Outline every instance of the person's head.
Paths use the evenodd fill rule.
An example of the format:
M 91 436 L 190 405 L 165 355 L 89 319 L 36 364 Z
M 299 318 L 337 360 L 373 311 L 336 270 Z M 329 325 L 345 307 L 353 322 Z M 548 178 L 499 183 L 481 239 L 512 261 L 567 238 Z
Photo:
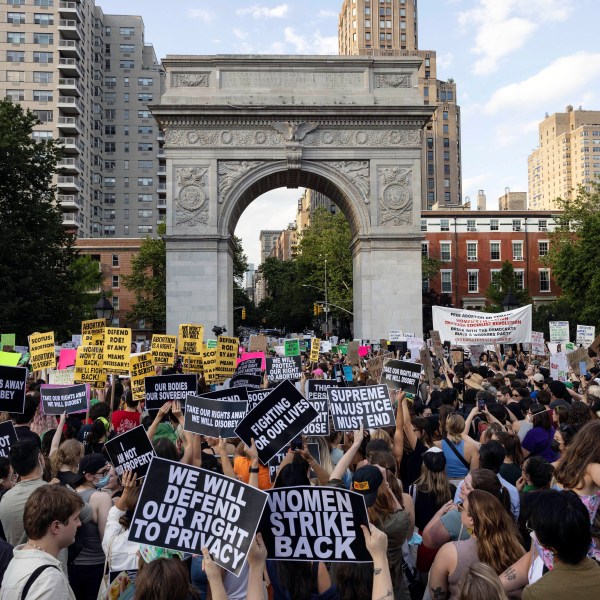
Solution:
M 371 451 L 391 451 L 393 443 L 391 436 L 383 429 L 375 429 L 371 431 L 370 440 L 366 447 L 367 454 Z
M 441 393 L 441 397 L 442 405 L 450 406 L 453 407 L 458 397 L 458 391 L 453 387 L 442 389 Z
M 540 456 L 530 456 L 524 463 L 522 469 L 523 476 L 527 482 L 539 489 L 549 488 L 554 472 L 554 467 L 543 458 Z
M 474 489 L 482 490 L 496 496 L 504 507 L 506 511 L 510 514 L 511 506 L 510 496 L 507 490 L 501 484 L 496 474 L 488 469 L 479 468 L 471 471 L 466 475 L 463 484 L 460 488 L 459 497 L 463 502 Z
M 578 430 L 577 426 L 566 423 L 568 424 L 562 424 L 556 429 L 552 445 L 552 450 L 561 454 L 561 455 L 565 452 L 566 448 L 570 444 Z
M 507 404 L 512 401 L 511 396 L 512 392 L 511 388 L 503 384 L 497 391 L 497 398 L 498 402 L 503 404 Z
M 369 563 L 336 563 L 336 586 L 338 590 L 337 600 L 370 600 L 372 596 L 373 578 L 373 566 Z M 298 562 L 291 563 L 291 565 L 298 565 Z
M 600 463 L 600 420 L 593 420 L 583 425 L 579 431 L 578 431 L 562 456 L 555 475 L 556 479 L 564 488 L 571 489 L 576 489 L 582 485 L 588 466 L 593 463 Z
M 494 404 L 496 400 L 495 396 L 490 391 L 484 390 L 479 390 L 476 394 L 475 399 L 475 403 L 479 403 L 481 400 L 486 406 L 490 406 Z
M 587 555 L 591 541 L 589 514 L 578 495 L 571 491 L 544 490 L 536 494 L 535 504 L 527 525 L 533 530 L 540 544 L 554 554 L 561 562 L 573 565 L 580 563 Z
M 141 561 L 135 584 L 135 600 L 159 600 L 165 598 L 172 600 L 188 600 L 191 589 L 189 571 L 186 563 L 176 558 L 158 558 L 148 563 Z
M 13 483 L 12 477 L 13 473 L 12 468 L 10 464 L 10 459 L 7 457 L 0 457 L 0 488 L 7 488 L 12 487 Z
M 513 518 L 502 507 L 501 503 L 493 494 L 480 490 L 473 490 L 465 500 L 461 514 L 461 521 L 464 526 L 472 530 L 477 539 L 477 551 L 479 559 L 483 562 L 490 565 L 498 575 L 520 558 L 523 552 L 519 542 L 519 535 Z
M 451 491 L 445 470 L 446 464 L 446 459 L 442 450 L 434 446 L 422 454 L 422 463 L 420 476 L 415 483 L 417 489 L 425 493 L 431 493 L 435 495 L 436 499 L 440 504 L 451 500 Z
M 91 428 L 86 438 L 86 442 L 90 444 L 98 444 L 104 440 L 108 432 L 107 423 L 108 425 L 108 420 L 103 417 L 99 417 L 92 423 Z
M 133 412 L 137 412 L 139 407 L 139 401 L 134 399 L 131 390 L 127 389 L 124 394 L 125 404 L 126 409 Z
M 364 496 L 366 506 L 369 508 L 375 504 L 379 490 L 384 482 L 384 475 L 380 467 L 373 465 L 366 465 L 357 469 L 353 475 L 351 489 L 356 492 Z
M 76 531 L 80 525 L 79 514 L 84 503 L 80 496 L 66 487 L 55 485 L 44 485 L 34 490 L 29 497 L 25 505 L 23 516 L 24 530 L 29 539 L 35 542 L 50 536 L 59 549 L 66 548 L 74 542 Z
M 302 456 L 296 453 L 291 463 L 286 465 L 280 469 L 273 487 L 276 488 L 303 486 L 310 485 L 309 472 L 309 464 Z
M 550 431 L 552 424 L 552 417 L 550 411 L 547 410 L 546 407 L 539 405 L 534 405 L 530 406 L 531 422 L 534 428 L 537 427 L 545 430 Z
M 447 416 L 446 423 L 446 429 L 447 437 L 452 441 L 456 443 L 460 441 L 465 425 L 465 421 L 461 414 L 453 413 Z
M 110 413 L 109 405 L 103 402 L 98 402 L 94 404 L 90 407 L 89 417 L 93 422 L 100 417 L 108 418 Z
M 38 468 L 42 474 L 44 466 L 40 461 L 40 450 L 36 443 L 30 439 L 26 438 L 17 441 L 11 447 L 9 453 L 10 463 L 14 472 L 21 477 L 32 475 Z
M 494 570 L 487 564 L 480 562 L 476 562 L 468 568 L 463 577 L 459 590 L 459 600 L 472 600 L 476 599 L 495 600 L 508 600 L 498 576 Z
M 487 404 L 487 409 L 490 414 L 494 417 L 503 425 L 505 424 L 508 418 L 507 410 L 504 405 L 496 402 L 494 402 L 488 405 Z
M 517 370 L 517 365 L 518 367 L 516 360 L 512 358 L 505 360 L 505 368 L 508 373 L 515 373 Z
M 32 421 L 39 406 L 40 398 L 39 392 L 37 393 L 25 395 L 24 413 L 10 413 L 11 420 L 17 425 L 29 425 Z
M 573 425 L 580 426 L 589 421 L 593 419 L 594 416 L 591 411 L 588 405 L 584 402 L 580 401 L 576 401 L 571 405 L 571 409 L 570 414 L 567 422 Z
M 552 400 L 568 398 L 567 388 L 563 382 L 554 380 L 551 380 L 548 384 L 548 388 L 552 396 Z
M 74 486 L 85 485 L 99 489 L 103 488 L 110 481 L 110 465 L 102 454 L 96 453 L 92 453 L 84 456 L 80 462 L 76 478 L 73 484 Z
M 481 445 L 479 449 L 479 462 L 480 468 L 485 469 L 498 473 L 502 464 L 506 456 L 506 452 L 503 446 L 499 441 L 491 440 L 486 443 Z
M 169 439 L 165 437 L 162 437 L 153 442 L 153 446 L 157 457 L 167 459 L 167 460 L 178 461 L 180 458 L 177 448 L 173 442 Z
M 70 439 L 65 441 L 61 444 L 56 452 L 52 455 L 51 460 L 52 476 L 56 477 L 61 468 L 65 467 L 72 471 L 76 471 L 81 460 L 84 454 L 84 447 L 82 443 L 74 439 Z
M 528 389 L 524 387 L 513 387 L 511 394 L 511 401 L 519 403 L 522 399 L 530 397 L 530 394 Z
M 501 431 L 494 434 L 492 439 L 499 442 L 505 448 L 506 458 L 510 458 L 515 464 L 521 465 L 523 461 L 523 457 L 520 439 L 516 434 Z
M 122 489 L 122 486 L 117 475 L 116 471 L 112 465 L 109 471 L 109 479 L 108 483 L 104 486 L 103 490 L 109 492 L 113 494 L 118 491 Z

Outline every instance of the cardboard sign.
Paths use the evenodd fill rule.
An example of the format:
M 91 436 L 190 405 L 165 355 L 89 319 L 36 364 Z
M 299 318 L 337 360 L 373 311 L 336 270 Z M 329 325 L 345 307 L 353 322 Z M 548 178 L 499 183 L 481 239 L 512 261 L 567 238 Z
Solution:
M 30 362 L 33 370 L 36 371 L 48 368 L 55 368 L 56 364 L 55 355 L 55 351 L 54 332 L 49 332 L 45 333 L 34 333 L 29 336 Z
M 213 437 L 229 438 L 236 437 L 235 430 L 241 420 L 245 417 L 247 410 L 247 400 L 248 396 L 245 388 L 239 388 L 235 390 L 223 390 L 197 396 L 190 395 L 187 399 L 186 406 L 184 429 L 193 433 Z
M 26 391 L 26 381 L 28 373 L 28 368 L 22 367 L 0 366 L 0 412 L 5 412 L 22 414 L 24 411 L 24 407 Z
M 367 361 L 367 370 L 370 376 L 373 380 L 380 381 L 381 376 L 383 368 L 384 361 L 388 359 L 393 357 L 393 352 L 387 352 L 372 358 Z
M 103 362 L 104 354 L 101 346 L 80 346 L 77 351 L 77 356 L 75 366 L 74 383 L 88 383 L 97 387 L 102 386 L 106 380 L 106 374 L 103 368 Z
M 116 374 L 129 374 L 129 364 L 131 352 L 131 329 L 127 328 L 117 328 L 107 327 L 105 331 L 103 362 L 103 368 L 105 372 Z
M 295 356 L 291 357 L 282 357 L 266 358 L 266 373 L 269 381 L 282 381 L 286 380 L 295 381 L 300 380 L 302 373 L 302 361 L 300 356 Z
M 170 366 L 174 364 L 177 339 L 176 336 L 167 335 L 153 334 L 152 339 L 151 346 L 152 362 L 156 365 L 166 365 Z
M 218 338 L 216 360 L 215 375 L 216 381 L 223 381 L 233 375 L 236 369 L 239 345 L 239 339 L 230 337 L 220 336 Z
M 8 457 L 11 446 L 17 441 L 17 437 L 14 426 L 11 420 L 10 420 L 0 423 L 0 457 Z
M 249 412 L 255 408 L 259 403 L 271 393 L 272 389 L 252 390 L 247 389 L 248 401 L 247 412 Z
M 594 366 L 593 361 L 589 358 L 587 348 L 583 347 L 582 348 L 578 348 L 572 352 L 571 352 L 566 355 L 570 370 L 579 375 L 586 374 L 584 373 Z M 580 366 L 586 365 L 582 374 Z
M 145 406 L 147 410 L 154 410 L 158 409 L 167 402 L 172 401 L 179 401 L 183 408 L 188 394 L 196 394 L 197 390 L 197 384 L 196 375 L 192 374 L 187 374 L 181 375 L 168 375 L 145 377 L 145 388 L 146 402 Z
M 598 335 L 590 345 L 589 348 L 594 354 L 599 355 L 600 353 L 600 335 Z
M 250 337 L 248 349 L 249 352 L 259 352 L 266 353 L 268 345 L 268 340 L 266 336 L 262 335 L 251 335 Z
M 398 360 L 389 360 L 384 363 L 382 371 L 381 383 L 387 384 L 390 389 L 395 390 L 400 389 L 413 395 L 417 393 L 418 388 L 420 381 L 421 365 L 409 362 Z
M 235 388 L 244 387 L 248 389 L 252 389 L 257 390 L 261 388 L 263 381 L 262 376 L 258 375 L 236 375 L 230 379 L 229 384 L 229 389 Z
M 359 429 L 361 422 L 365 428 L 383 428 L 395 425 L 395 416 L 390 399 L 388 386 L 383 384 L 370 386 L 334 388 L 328 389 L 329 408 L 333 419 L 335 431 L 353 431 Z
M 87 411 L 89 406 L 89 386 L 85 384 L 76 385 L 61 387 L 53 387 L 46 385 L 40 386 L 42 411 L 46 415 L 59 415 L 63 413 L 71 414 Z
M 21 357 L 21 354 L 16 352 L 10 352 L 0 351 L 0 365 L 7 366 L 17 366 Z
M 48 383 L 52 385 L 57 385 L 62 386 L 73 385 L 75 382 L 75 367 L 71 367 L 61 370 L 52 370 L 48 371 Z
M 237 365 L 235 373 L 236 376 L 241 375 L 261 376 L 262 370 L 262 363 L 265 357 L 258 357 L 244 360 L 244 359 Z
M 156 457 L 151 462 L 129 530 L 129 540 L 175 550 L 200 554 L 202 547 L 207 547 L 212 558 L 218 565 L 237 576 L 241 572 L 256 531 L 267 497 L 264 492 L 223 475 Z
M 425 347 L 420 349 L 420 361 L 423 366 L 426 378 L 429 384 L 433 386 L 434 374 L 433 365 L 431 359 L 429 348 Z
M 310 354 L 309 358 L 311 362 L 315 363 L 319 361 L 320 348 L 321 340 L 318 338 L 312 338 L 311 341 Z
M 272 560 L 346 562 L 372 562 L 371 557 L 366 547 L 361 525 L 368 525 L 368 519 L 364 497 L 360 494 L 344 489 L 331 487 L 300 486 L 292 488 L 281 488 L 268 491 L 268 498 L 260 526 L 260 530 L 267 549 L 267 557 Z
M 272 457 L 292 440 L 310 423 L 318 417 L 318 413 L 290 381 L 284 381 L 270 392 L 258 405 L 253 408 L 239 424 L 235 432 L 247 445 L 251 446 L 251 438 L 254 438 L 260 461 L 266 466 Z
M 140 401 L 145 399 L 145 378 L 148 376 L 154 375 L 155 371 L 151 353 L 147 352 L 142 354 L 136 355 L 131 357 L 130 362 L 131 386 L 132 396 L 134 400 Z
M 576 333 L 576 344 L 585 346 L 587 348 L 591 344 L 592 344 L 596 336 L 595 333 L 595 326 L 579 325 L 578 323 Z
M 570 338 L 569 329 L 569 321 L 550 321 L 549 323 L 550 341 L 554 343 L 564 343 L 569 342 Z
M 149 438 L 144 427 L 140 425 L 105 442 L 104 448 L 108 455 L 110 461 L 114 466 L 117 476 L 120 477 L 127 471 L 135 473 L 137 478 L 141 478 L 146 475 L 155 452 L 152 443 Z
M 544 355 L 545 353 L 544 332 L 536 332 L 532 331 L 531 350 L 532 354 L 537 355 Z
M 180 324 L 178 334 L 178 350 L 180 354 L 201 354 L 204 328 L 203 325 L 185 324 Z
M 300 355 L 299 339 L 286 339 L 284 343 L 284 348 L 285 356 L 287 357 L 296 356 Z
M 327 390 L 332 387 L 337 387 L 337 382 L 330 380 L 317 380 L 311 379 L 306 382 L 307 388 L 307 399 L 309 402 L 318 413 L 318 418 L 305 427 L 303 431 L 303 435 L 312 435 L 316 436 L 329 435 L 329 425 L 327 395 Z

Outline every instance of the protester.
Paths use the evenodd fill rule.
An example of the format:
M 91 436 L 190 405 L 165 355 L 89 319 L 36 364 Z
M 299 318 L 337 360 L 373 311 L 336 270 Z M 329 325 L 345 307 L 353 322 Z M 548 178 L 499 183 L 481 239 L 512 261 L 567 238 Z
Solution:
M 474 562 L 466 571 L 463 577 L 458 596 L 458 600 L 508 600 L 496 573 L 489 565 L 481 562 Z
M 140 424 L 141 414 L 139 410 L 139 401 L 134 399 L 130 389 L 126 389 L 123 395 L 123 402 L 124 406 L 121 410 L 117 410 L 112 413 L 112 423 L 113 429 L 117 435 L 127 432 Z

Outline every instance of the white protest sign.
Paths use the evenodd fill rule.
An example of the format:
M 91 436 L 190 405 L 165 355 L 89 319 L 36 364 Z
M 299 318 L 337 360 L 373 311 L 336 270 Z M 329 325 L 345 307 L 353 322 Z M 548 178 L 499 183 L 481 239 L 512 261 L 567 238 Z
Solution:
M 596 336 L 595 331 L 595 326 L 579 325 L 578 323 L 576 333 L 576 344 L 586 347 L 590 346 L 593 342 Z
M 550 374 L 553 379 L 564 382 L 568 380 L 568 374 L 569 370 L 567 356 L 565 352 L 561 352 L 550 355 Z
M 389 338 L 388 338 L 390 342 L 397 342 L 404 341 L 405 339 L 403 332 L 400 330 L 390 330 L 389 333 Z
M 544 332 L 536 332 L 532 331 L 531 346 L 531 350 L 532 354 L 537 355 L 541 355 L 545 354 Z
M 569 321 L 549 321 L 550 342 L 557 343 L 563 343 L 568 342 L 570 338 L 569 331 Z

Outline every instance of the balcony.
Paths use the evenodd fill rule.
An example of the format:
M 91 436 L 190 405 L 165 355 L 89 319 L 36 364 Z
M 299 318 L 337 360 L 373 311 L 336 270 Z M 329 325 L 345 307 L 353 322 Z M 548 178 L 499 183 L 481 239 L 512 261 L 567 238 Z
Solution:
M 75 158 L 64 158 L 57 163 L 58 170 L 60 169 L 62 173 L 75 174 L 81 175 L 82 171 L 82 165 L 80 160 Z
M 166 195 L 166 184 L 162 184 L 162 183 L 157 186 L 158 193 L 161 195 Z
M 157 202 L 157 208 L 160 209 L 166 209 L 167 207 L 166 199 L 164 198 L 159 198 Z
M 63 146 L 63 150 L 67 153 L 71 154 L 75 152 L 76 153 L 83 151 L 83 145 L 79 138 L 71 137 L 60 137 L 56 140 Z
M 58 189 L 62 192 L 74 191 L 75 192 L 81 192 L 81 188 L 79 182 L 79 178 L 75 176 L 66 176 L 60 175 L 57 179 L 57 183 Z
M 78 42 L 74 40 L 66 39 L 59 39 L 58 46 L 61 56 L 66 57 L 71 57 L 78 58 L 80 61 L 82 57 L 80 47 Z
M 60 15 L 67 19 L 74 19 L 80 23 L 83 21 L 82 16 L 80 12 L 79 2 L 71 2 L 59 1 L 59 9 Z
M 157 153 L 157 158 L 162 159 L 166 159 L 165 153 L 164 149 L 160 148 Z
M 60 58 L 59 61 L 58 67 L 61 74 L 66 77 L 82 77 L 82 73 L 79 66 L 79 61 L 74 58 Z
M 74 96 L 59 96 L 57 105 L 63 113 L 68 114 L 74 114 L 83 115 L 84 111 L 83 105 L 79 99 Z
M 63 38 L 67 39 L 76 40 L 81 40 L 83 36 L 81 30 L 77 21 L 70 19 L 60 19 L 58 23 L 58 29 L 61 34 Z
M 59 78 L 58 83 L 58 89 L 62 94 L 71 95 L 75 95 L 80 97 L 83 95 L 83 91 L 81 87 L 78 79 L 74 78 Z
M 76 212 L 67 212 L 63 213 L 62 217 L 63 225 L 67 227 L 74 227 L 78 228 L 79 226 L 83 225 L 83 220 L 78 211 Z
M 165 135 L 164 131 L 159 131 L 156 138 L 158 142 L 164 142 L 165 140 Z
M 60 206 L 63 210 L 78 210 L 83 207 L 83 203 L 80 198 L 76 193 L 75 195 L 58 195 L 57 199 Z
M 166 171 L 166 166 L 164 165 L 159 165 L 158 168 L 157 172 L 157 176 L 162 177 L 166 177 L 167 172 Z
M 58 127 L 61 133 L 68 134 L 77 134 L 81 136 L 82 132 L 80 128 L 79 119 L 74 117 L 58 117 Z

